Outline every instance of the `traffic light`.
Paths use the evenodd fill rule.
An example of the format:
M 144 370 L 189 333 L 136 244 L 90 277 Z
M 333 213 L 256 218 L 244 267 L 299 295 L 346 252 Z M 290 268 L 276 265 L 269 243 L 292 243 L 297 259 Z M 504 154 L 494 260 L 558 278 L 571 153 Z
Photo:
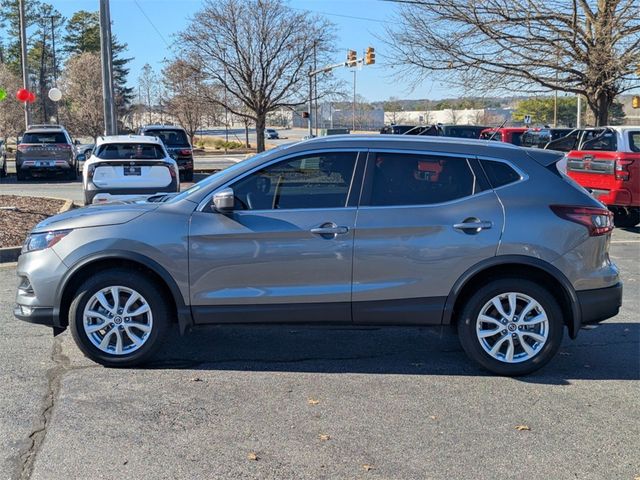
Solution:
M 347 62 L 348 66 L 356 66 L 357 62 L 357 52 L 353 50 L 348 50 L 347 55 Z
M 375 51 L 373 47 L 369 46 L 366 50 L 365 59 L 365 63 L 366 65 L 370 65 L 375 64 Z
M 632 98 L 632 108 L 637 109 L 639 109 L 640 107 L 640 96 L 635 96 L 633 97 Z

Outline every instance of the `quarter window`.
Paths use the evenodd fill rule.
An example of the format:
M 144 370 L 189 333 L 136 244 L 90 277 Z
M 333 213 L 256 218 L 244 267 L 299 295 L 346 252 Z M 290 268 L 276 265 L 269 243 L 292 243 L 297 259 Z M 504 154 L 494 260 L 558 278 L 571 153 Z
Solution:
M 232 185 L 236 199 L 236 208 L 242 210 L 333 208 L 346 206 L 357 157 L 357 152 L 327 152 L 319 154 L 307 155 L 279 162 L 254 173 Z
M 640 131 L 631 131 L 633 132 L 629 132 L 629 138 L 630 148 L 632 152 L 640 152 Z
M 493 188 L 496 188 L 521 180 L 521 175 L 508 165 L 502 162 L 482 160 L 482 165 Z
M 413 154 L 393 153 L 374 153 L 374 162 L 370 206 L 416 205 L 425 205 L 441 203 L 472 195 L 478 189 L 475 176 L 466 158 L 430 156 Z

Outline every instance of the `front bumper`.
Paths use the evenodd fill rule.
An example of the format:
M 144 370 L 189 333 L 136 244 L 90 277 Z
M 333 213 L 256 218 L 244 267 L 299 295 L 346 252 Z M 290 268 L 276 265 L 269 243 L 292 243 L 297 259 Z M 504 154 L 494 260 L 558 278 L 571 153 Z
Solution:
M 16 305 L 14 308 L 14 315 L 17 319 L 31 323 L 49 326 L 52 327 L 57 326 L 57 315 L 54 314 L 54 309 L 49 307 L 29 307 L 22 305 Z
M 597 323 L 617 315 L 622 304 L 622 300 L 623 286 L 621 282 L 613 286 L 604 288 L 576 291 L 577 296 L 581 311 L 581 321 L 582 325 Z

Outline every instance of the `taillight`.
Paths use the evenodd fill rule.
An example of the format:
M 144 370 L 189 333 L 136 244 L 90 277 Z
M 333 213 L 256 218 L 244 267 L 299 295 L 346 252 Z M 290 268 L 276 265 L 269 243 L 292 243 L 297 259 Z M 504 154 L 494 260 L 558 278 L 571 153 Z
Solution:
M 175 179 L 176 177 L 176 172 L 174 166 L 170 164 L 168 164 L 167 167 L 170 173 L 170 176 Z
M 23 144 L 18 144 L 17 146 L 17 150 L 21 152 L 26 152 L 28 150 L 28 146 Z
M 181 155 L 191 155 L 192 153 L 190 149 L 183 149 L 179 151 L 180 156 Z
M 87 177 L 89 178 L 93 178 L 95 170 L 95 164 L 91 165 L 89 165 L 85 168 L 87 168 Z
M 633 163 L 633 160 L 623 159 L 616 159 L 615 164 L 615 178 L 618 180 L 622 180 L 624 181 L 629 180 L 630 174 L 628 167 L 630 165 Z
M 55 144 L 56 147 L 60 149 L 67 150 L 71 150 L 71 145 L 64 143 L 62 144 Z
M 606 234 L 612 231 L 614 227 L 613 220 L 613 214 L 605 208 L 558 205 L 551 205 L 550 208 L 559 217 L 585 226 L 588 230 L 590 236 L 598 236 Z

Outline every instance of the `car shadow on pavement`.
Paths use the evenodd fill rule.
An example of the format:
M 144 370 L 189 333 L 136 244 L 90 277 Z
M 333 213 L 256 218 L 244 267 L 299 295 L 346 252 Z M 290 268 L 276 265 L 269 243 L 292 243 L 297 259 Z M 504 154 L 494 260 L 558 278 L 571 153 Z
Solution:
M 146 368 L 157 369 L 238 370 L 271 372 L 342 373 L 434 375 L 492 376 L 468 359 L 459 344 L 455 332 L 449 327 L 400 328 L 396 327 L 320 327 L 291 325 L 263 326 L 203 326 L 182 337 L 178 334 L 177 328 L 173 328 L 159 351 Z M 570 379 L 615 380 L 637 380 L 640 376 L 639 352 L 640 346 L 640 324 L 610 322 L 593 330 L 581 331 L 576 342 L 565 337 L 557 357 L 541 370 L 519 380 L 531 383 L 554 384 L 568 384 Z

